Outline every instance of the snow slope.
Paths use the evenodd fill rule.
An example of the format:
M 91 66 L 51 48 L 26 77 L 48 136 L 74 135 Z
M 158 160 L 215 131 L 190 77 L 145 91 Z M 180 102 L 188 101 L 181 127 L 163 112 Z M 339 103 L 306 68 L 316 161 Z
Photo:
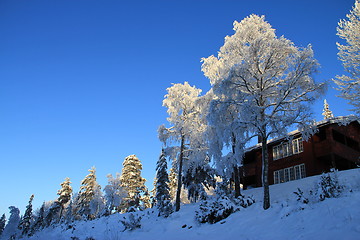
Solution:
M 302 205 L 296 201 L 296 197 L 293 193 L 298 187 L 305 192 L 313 188 L 320 177 L 316 176 L 290 182 L 270 186 L 271 200 L 272 204 L 271 208 L 265 211 L 262 208 L 262 188 L 246 190 L 242 194 L 254 196 L 257 202 L 249 207 L 233 214 L 226 219 L 215 224 L 198 224 L 194 217 L 199 204 L 191 204 L 183 205 L 180 211 L 172 214 L 169 218 L 165 219 L 156 217 L 157 215 L 150 210 L 145 211 L 141 223 L 141 229 L 121 232 L 124 228 L 120 221 L 125 215 L 118 214 L 86 222 L 76 222 L 73 229 L 65 229 L 65 225 L 43 230 L 29 239 L 48 240 L 67 240 L 77 237 L 81 240 L 92 238 L 98 240 L 117 240 L 121 239 L 132 240 L 153 240 L 169 239 L 173 240 L 194 239 L 218 240 L 223 239 L 246 239 L 250 240 L 285 239 L 323 239 L 330 240 L 334 239 L 360 240 L 360 169 L 338 172 L 339 181 L 346 187 L 341 197 L 329 199 L 321 202 Z

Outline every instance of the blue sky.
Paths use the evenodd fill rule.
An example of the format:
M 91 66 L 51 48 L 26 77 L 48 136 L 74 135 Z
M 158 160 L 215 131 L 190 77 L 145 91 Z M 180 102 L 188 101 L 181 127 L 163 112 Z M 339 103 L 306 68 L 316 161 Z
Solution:
M 162 146 L 157 137 L 157 127 L 166 122 L 166 110 L 161 104 L 167 88 L 173 83 L 188 82 L 206 91 L 210 88 L 209 81 L 202 75 L 200 59 L 216 53 L 222 45 L 225 36 L 233 34 L 232 23 L 253 13 L 266 16 L 266 20 L 277 30 L 277 36 L 283 35 L 299 46 L 313 45 L 315 56 L 321 65 L 320 73 L 315 76 L 317 81 L 328 80 L 338 74 L 343 74 L 341 63 L 337 60 L 336 29 L 338 21 L 344 18 L 354 4 L 354 0 L 250 1 L 218 0 L 176 1 L 60 0 L 15 0 L 1 0 L 0 5 L 0 185 L 1 192 L 0 213 L 8 213 L 8 206 L 15 205 L 23 212 L 31 194 L 35 194 L 34 203 L 36 209 L 42 202 L 57 198 L 56 193 L 65 177 L 70 177 L 74 191 L 78 191 L 80 183 L 92 166 L 96 166 L 98 179 L 102 187 L 106 185 L 108 173 L 121 172 L 123 159 L 130 154 L 136 154 L 143 164 L 143 175 L 148 181 L 147 186 L 152 186 L 156 163 Z M 337 93 L 331 86 L 326 96 L 334 115 L 348 115 L 350 106 L 343 100 L 336 97 Z M 321 120 L 322 101 L 314 106 L 317 120 Z

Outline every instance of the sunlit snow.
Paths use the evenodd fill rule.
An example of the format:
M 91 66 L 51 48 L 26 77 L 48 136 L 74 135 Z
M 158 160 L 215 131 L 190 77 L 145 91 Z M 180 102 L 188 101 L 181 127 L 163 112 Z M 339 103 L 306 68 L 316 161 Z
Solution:
M 157 213 L 149 209 L 142 212 L 141 228 L 133 231 L 123 231 L 124 227 L 120 221 L 128 214 L 116 214 L 91 221 L 83 221 L 75 222 L 71 227 L 63 225 L 46 229 L 29 239 L 52 240 L 78 239 L 83 240 L 92 238 L 97 240 L 106 239 L 125 239 L 129 240 L 142 239 L 169 239 L 173 240 L 194 239 L 218 240 L 223 239 L 247 239 L 251 240 L 282 239 L 337 239 L 358 240 L 360 236 L 360 169 L 338 172 L 340 184 L 346 185 L 345 190 L 339 198 L 326 199 L 325 201 L 305 205 L 302 211 L 294 193 L 299 187 L 305 192 L 311 190 L 319 179 L 319 175 L 295 181 L 270 186 L 271 194 L 271 208 L 265 211 L 262 207 L 262 187 L 243 191 L 244 195 L 252 195 L 257 202 L 249 207 L 233 214 L 226 219 L 215 224 L 199 224 L 195 219 L 195 212 L 198 208 L 199 204 L 189 204 L 183 205 L 179 212 L 174 213 L 168 218 L 157 217 Z

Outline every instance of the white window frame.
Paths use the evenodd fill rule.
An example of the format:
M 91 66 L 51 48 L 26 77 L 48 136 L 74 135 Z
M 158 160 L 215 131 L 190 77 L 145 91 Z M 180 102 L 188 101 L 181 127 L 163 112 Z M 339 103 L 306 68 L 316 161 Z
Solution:
M 274 184 L 276 184 L 301 179 L 306 177 L 306 173 L 305 164 L 300 164 L 287 168 L 281 169 L 274 171 Z
M 290 142 L 284 142 L 280 144 L 273 146 L 273 160 L 276 160 L 303 152 L 303 142 L 302 137 L 295 139 Z

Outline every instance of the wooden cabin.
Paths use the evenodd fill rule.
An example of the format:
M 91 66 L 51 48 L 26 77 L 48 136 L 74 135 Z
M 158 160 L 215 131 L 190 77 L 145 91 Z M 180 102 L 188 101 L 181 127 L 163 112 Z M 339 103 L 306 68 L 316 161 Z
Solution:
M 340 123 L 343 117 L 338 117 L 317 122 L 318 132 L 311 137 L 307 142 L 303 140 L 299 131 L 295 131 L 289 134 L 291 141 L 284 138 L 276 139 L 268 141 L 269 171 L 269 184 L 276 184 L 303 178 L 309 176 L 317 175 L 328 171 L 332 168 L 343 170 L 354 168 L 360 165 L 360 121 L 356 120 L 345 125 Z M 243 162 L 243 166 L 240 170 L 241 178 L 241 182 L 246 190 L 247 187 L 258 187 L 262 186 L 262 176 L 261 145 L 259 144 L 246 151 Z

